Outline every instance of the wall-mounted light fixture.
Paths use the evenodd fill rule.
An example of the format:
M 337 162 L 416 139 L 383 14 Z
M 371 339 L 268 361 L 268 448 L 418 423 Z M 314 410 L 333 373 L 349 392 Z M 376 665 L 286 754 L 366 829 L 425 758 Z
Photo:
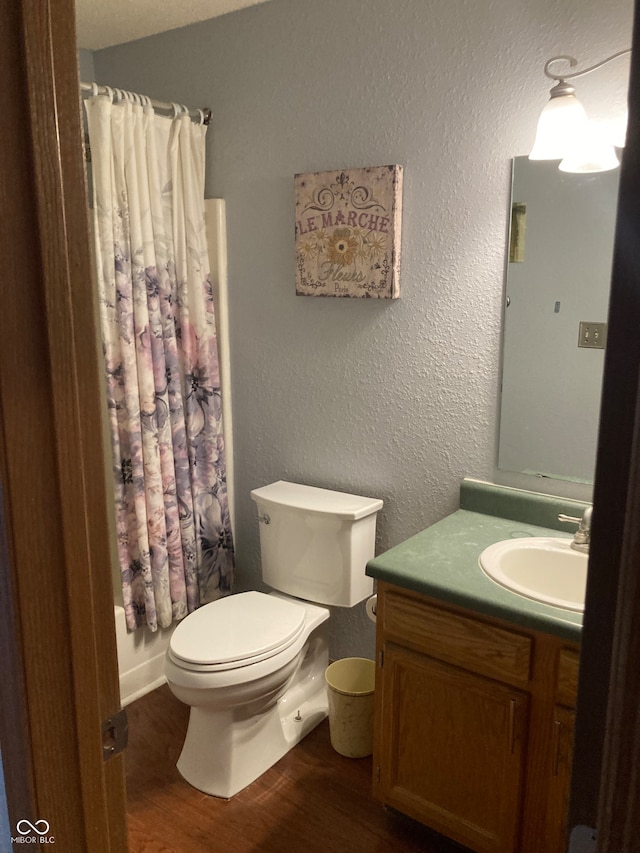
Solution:
M 591 124 L 583 107 L 575 95 L 575 88 L 568 81 L 587 74 L 619 57 L 630 53 L 630 49 L 624 49 L 584 70 L 561 74 L 554 74 L 549 69 L 552 64 L 561 61 L 568 62 L 571 69 L 577 65 L 577 60 L 570 56 L 562 55 L 551 58 L 544 65 L 544 75 L 557 82 L 550 91 L 550 99 L 540 115 L 534 146 L 529 156 L 532 160 L 561 160 L 559 169 L 570 172 L 595 172 L 609 170 L 618 167 L 619 161 L 613 145 L 600 139 Z

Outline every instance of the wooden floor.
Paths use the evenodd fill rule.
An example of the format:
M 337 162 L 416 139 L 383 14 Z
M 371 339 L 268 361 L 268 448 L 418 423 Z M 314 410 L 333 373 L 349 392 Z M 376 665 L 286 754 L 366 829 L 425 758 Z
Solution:
M 331 748 L 326 720 L 257 781 L 228 801 L 209 797 L 190 787 L 180 776 L 175 767 L 187 726 L 188 708 L 176 700 L 165 685 L 127 707 L 129 722 L 129 745 L 126 752 L 129 842 L 130 853 L 264 853 L 362 853 L 390 851 L 397 853 L 459 853 L 463 849 L 432 835 L 419 825 L 385 809 L 371 797 L 371 758 L 345 759 Z

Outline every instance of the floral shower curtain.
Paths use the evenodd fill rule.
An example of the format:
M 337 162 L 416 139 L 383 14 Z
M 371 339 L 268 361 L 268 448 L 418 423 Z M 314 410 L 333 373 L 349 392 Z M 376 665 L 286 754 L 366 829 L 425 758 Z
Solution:
M 114 104 L 110 95 L 96 95 L 85 101 L 92 157 L 95 243 L 113 456 L 118 546 L 127 623 L 130 630 L 146 623 L 152 630 L 169 625 L 200 605 L 230 592 L 233 580 L 233 551 L 227 497 L 216 332 L 204 217 L 204 151 L 206 126 L 194 124 L 184 112 L 173 119 L 156 115 L 148 102 L 132 96 Z

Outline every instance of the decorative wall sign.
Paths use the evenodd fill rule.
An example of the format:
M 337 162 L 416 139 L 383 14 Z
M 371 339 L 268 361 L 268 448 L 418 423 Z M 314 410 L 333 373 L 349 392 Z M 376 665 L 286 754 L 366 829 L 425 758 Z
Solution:
M 295 175 L 296 293 L 300 295 L 346 297 L 395 298 L 399 296 L 399 272 L 401 235 L 402 167 L 398 165 L 383 166 L 301 174 Z

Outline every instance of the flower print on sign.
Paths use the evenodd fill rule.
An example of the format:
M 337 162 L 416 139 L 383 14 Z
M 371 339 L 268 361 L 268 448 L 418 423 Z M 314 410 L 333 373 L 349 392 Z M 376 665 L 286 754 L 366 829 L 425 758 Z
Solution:
M 349 228 L 335 230 L 333 236 L 329 239 L 327 252 L 328 260 L 341 266 L 350 265 L 353 261 L 358 247 L 358 243 Z

